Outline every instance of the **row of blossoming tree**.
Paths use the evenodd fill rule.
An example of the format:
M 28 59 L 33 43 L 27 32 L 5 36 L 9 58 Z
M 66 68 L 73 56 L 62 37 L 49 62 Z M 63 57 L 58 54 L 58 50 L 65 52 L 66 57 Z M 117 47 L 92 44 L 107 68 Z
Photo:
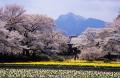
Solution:
M 66 54 L 70 53 L 68 49 L 70 48 L 67 44 L 67 42 L 69 42 L 69 37 L 64 34 L 64 33 L 57 31 L 56 26 L 54 20 L 49 17 L 44 15 L 32 14 L 27 14 L 24 8 L 20 6 L 13 4 L 15 5 L 8 5 L 4 7 L 0 8 L 0 60 L 3 60 L 4 62 L 4 59 L 9 60 L 14 58 L 19 57 L 20 61 L 23 56 L 25 57 L 21 60 L 25 60 L 26 57 L 29 57 L 29 60 L 33 59 L 44 60 L 46 59 L 49 60 L 48 56 L 54 57 L 54 59 L 56 59 L 61 60 L 61 59 L 57 57 L 59 54 L 65 55 L 66 52 L 69 52 Z M 83 59 L 90 60 L 100 59 L 99 58 L 107 56 L 111 61 L 111 59 L 110 55 L 113 54 L 115 54 L 120 55 L 120 16 L 118 16 L 113 23 L 109 23 L 106 27 L 97 29 L 95 28 L 89 28 L 79 36 L 76 38 L 71 39 L 71 41 L 70 43 L 73 43 L 73 48 L 80 49 L 78 50 L 74 50 L 77 51 L 81 51 L 77 54 L 75 51 L 77 58 Z M 46 54 L 43 56 L 41 56 L 41 54 Z M 118 60 L 120 59 L 119 57 Z

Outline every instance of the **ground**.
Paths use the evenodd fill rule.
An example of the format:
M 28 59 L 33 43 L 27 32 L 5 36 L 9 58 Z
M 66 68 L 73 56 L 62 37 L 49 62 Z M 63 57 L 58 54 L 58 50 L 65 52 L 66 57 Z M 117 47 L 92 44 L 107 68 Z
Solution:
M 111 62 L 105 63 L 102 61 L 89 61 L 81 60 L 83 61 L 77 60 L 67 60 L 69 61 L 59 62 L 52 61 L 46 62 L 25 62 L 9 63 L 0 63 L 0 78 L 120 78 L 120 62 Z

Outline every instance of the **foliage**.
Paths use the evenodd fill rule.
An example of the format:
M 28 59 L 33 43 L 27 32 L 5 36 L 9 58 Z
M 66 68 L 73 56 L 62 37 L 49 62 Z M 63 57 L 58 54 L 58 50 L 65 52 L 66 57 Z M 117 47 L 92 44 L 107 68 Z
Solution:
M 31 57 L 33 61 L 50 61 L 51 59 L 52 58 L 48 55 L 44 54 L 39 54 L 41 55 L 36 55 L 35 57 Z
M 65 60 L 64 57 L 60 56 L 55 55 L 57 56 L 52 56 L 52 60 L 55 61 L 64 61 Z
M 32 55 L 28 56 L 24 55 L 6 55 L 8 54 L 4 55 L 0 55 L 0 62 L 23 62 L 36 61 L 64 61 L 65 60 L 64 57 L 56 55 L 52 56 L 50 56 L 46 54 L 42 53 L 43 54 L 38 54 L 34 56 Z

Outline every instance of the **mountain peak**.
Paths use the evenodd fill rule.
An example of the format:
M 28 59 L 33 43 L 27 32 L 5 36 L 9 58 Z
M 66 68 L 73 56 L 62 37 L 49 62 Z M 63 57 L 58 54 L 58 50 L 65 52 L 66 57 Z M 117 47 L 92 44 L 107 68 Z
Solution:
M 73 14 L 75 13 L 70 12 L 64 15 L 59 16 L 58 20 L 59 19 L 65 19 L 68 20 L 66 19 L 70 20 L 68 19 L 80 20 L 84 20 L 85 18 L 81 16 L 77 15 Z
M 86 19 L 83 17 L 70 12 L 71 13 L 64 14 L 66 15 L 62 15 L 56 20 L 56 24 L 59 29 L 64 31 L 64 33 L 65 31 L 67 35 L 73 35 L 80 34 L 80 33 L 85 31 L 88 27 L 91 27 L 100 28 L 105 26 L 105 22 L 101 20 L 93 18 L 90 18 Z
M 70 16 L 76 15 L 74 13 L 70 12 L 67 14 L 65 15 L 72 15 Z

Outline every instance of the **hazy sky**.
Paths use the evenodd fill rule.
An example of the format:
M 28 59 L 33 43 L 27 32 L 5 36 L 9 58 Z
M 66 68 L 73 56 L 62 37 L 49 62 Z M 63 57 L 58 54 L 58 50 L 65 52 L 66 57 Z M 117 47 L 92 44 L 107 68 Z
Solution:
M 0 6 L 3 6 L 7 4 L 18 4 L 24 6 L 24 7 L 27 11 L 29 13 L 34 13 L 39 14 L 37 13 L 47 15 L 55 19 L 59 16 L 63 14 L 68 14 L 66 13 L 72 12 L 76 14 L 87 18 L 90 17 L 101 19 L 107 21 L 111 21 L 117 16 L 120 9 L 120 0 L 0 0 Z

